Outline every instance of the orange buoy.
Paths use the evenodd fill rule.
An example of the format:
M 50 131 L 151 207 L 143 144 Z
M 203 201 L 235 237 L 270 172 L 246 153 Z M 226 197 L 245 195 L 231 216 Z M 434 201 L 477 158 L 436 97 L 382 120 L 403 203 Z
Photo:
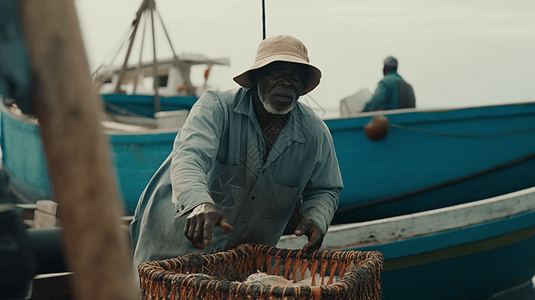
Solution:
M 387 135 L 389 127 L 389 121 L 385 116 L 379 115 L 373 117 L 368 124 L 364 126 L 364 130 L 366 135 L 369 139 L 373 141 L 377 141 L 382 139 Z

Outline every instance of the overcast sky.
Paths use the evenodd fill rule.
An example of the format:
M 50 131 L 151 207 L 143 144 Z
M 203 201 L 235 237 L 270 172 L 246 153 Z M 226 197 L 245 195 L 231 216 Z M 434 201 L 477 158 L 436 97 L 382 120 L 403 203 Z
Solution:
M 414 87 L 418 108 L 433 108 L 535 101 L 535 0 L 488 0 L 484 1 L 462 0 L 439 1 L 435 0 L 265 0 L 267 36 L 290 34 L 302 40 L 308 48 L 311 62 L 323 71 L 322 83 L 311 94 L 325 109 L 337 109 L 341 99 L 364 88 L 373 92 L 382 76 L 382 60 L 391 54 L 399 59 L 398 73 Z M 222 90 L 237 87 L 231 78 L 246 69 L 253 63 L 257 46 L 262 39 L 261 0 L 156 0 L 157 8 L 165 23 L 177 53 L 202 53 L 212 58 L 227 57 L 231 63 L 231 67 L 213 67 L 209 83 Z M 75 0 L 91 69 L 95 70 L 101 63 L 110 61 L 118 44 L 129 27 L 142 0 Z M 170 57 L 171 52 L 158 23 L 157 45 L 159 57 Z M 193 75 L 193 81 L 201 82 L 203 69 Z M 152 55 L 148 47 L 145 52 Z

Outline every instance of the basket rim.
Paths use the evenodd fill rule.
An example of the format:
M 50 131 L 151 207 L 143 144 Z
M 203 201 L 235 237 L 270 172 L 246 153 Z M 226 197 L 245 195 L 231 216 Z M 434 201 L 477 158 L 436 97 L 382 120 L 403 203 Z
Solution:
M 261 288 L 260 296 L 293 297 L 297 295 L 307 297 L 314 295 L 319 298 L 323 295 L 344 294 L 355 287 L 360 282 L 348 276 L 356 276 L 363 280 L 370 279 L 376 282 L 378 288 L 380 273 L 384 264 L 384 259 L 382 253 L 375 251 L 342 251 L 322 250 L 306 253 L 300 250 L 279 248 L 258 244 L 242 244 L 237 247 L 228 251 L 211 254 L 194 253 L 159 261 L 144 262 L 138 267 L 142 288 L 150 289 L 148 280 L 152 282 L 156 281 L 170 289 L 177 288 L 193 289 L 198 291 L 203 288 L 218 289 L 224 289 L 225 292 L 243 295 L 248 295 L 250 289 Z M 286 260 L 299 260 L 301 264 L 305 264 L 317 269 L 318 263 L 325 263 L 329 266 L 343 262 L 349 266 L 339 277 L 340 281 L 324 285 L 314 286 L 303 285 L 299 286 L 279 286 L 263 285 L 259 283 L 245 284 L 243 282 L 226 280 L 217 278 L 203 278 L 203 275 L 213 276 L 203 273 L 204 269 L 199 273 L 194 273 L 201 264 L 207 271 L 209 266 L 219 259 L 234 261 L 242 260 L 237 269 L 245 268 L 244 264 L 251 265 L 253 260 L 257 259 L 259 255 L 265 256 L 266 260 L 280 262 L 282 258 Z M 173 271 L 177 268 L 187 270 L 185 274 Z M 267 270 L 268 274 L 278 272 L 278 265 L 276 265 L 277 270 Z M 191 264 L 182 264 L 186 259 L 190 260 Z

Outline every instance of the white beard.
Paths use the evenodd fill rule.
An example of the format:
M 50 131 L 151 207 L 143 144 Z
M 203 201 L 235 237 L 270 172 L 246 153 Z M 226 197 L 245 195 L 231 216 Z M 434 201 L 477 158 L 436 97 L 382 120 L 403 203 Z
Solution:
M 266 111 L 272 114 L 282 115 L 286 114 L 292 110 L 295 105 L 296 102 L 294 102 L 290 105 L 286 109 L 280 110 L 276 108 L 272 105 L 271 100 L 268 96 L 264 95 L 257 86 L 257 90 L 259 98 L 264 107 Z

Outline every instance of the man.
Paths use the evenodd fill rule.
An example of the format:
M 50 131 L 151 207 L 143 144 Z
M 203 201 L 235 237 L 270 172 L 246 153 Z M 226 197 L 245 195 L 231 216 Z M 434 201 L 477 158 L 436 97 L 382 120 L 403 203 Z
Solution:
M 321 71 L 309 63 L 306 47 L 296 38 L 289 36 L 276 36 L 260 42 L 253 66 L 234 79 L 242 88 L 226 91 L 206 91 L 191 110 L 187 120 L 175 139 L 173 151 L 151 180 L 141 196 L 130 228 L 134 252 L 134 266 L 145 261 L 160 260 L 201 250 L 205 253 L 224 251 L 246 242 L 276 245 L 297 204 L 302 200 L 300 211 L 302 218 L 295 231 L 296 235 L 305 235 L 309 238 L 302 251 L 318 250 L 338 205 L 338 194 L 343 186 L 331 136 L 326 124 L 308 107 L 296 101 L 299 97 L 311 91 L 320 83 Z
M 398 62 L 396 58 L 389 56 L 384 61 L 384 65 L 383 69 L 384 79 L 380 81 L 376 90 L 370 101 L 367 102 L 362 112 L 406 108 L 415 108 L 415 98 L 412 86 L 403 80 L 397 73 Z

